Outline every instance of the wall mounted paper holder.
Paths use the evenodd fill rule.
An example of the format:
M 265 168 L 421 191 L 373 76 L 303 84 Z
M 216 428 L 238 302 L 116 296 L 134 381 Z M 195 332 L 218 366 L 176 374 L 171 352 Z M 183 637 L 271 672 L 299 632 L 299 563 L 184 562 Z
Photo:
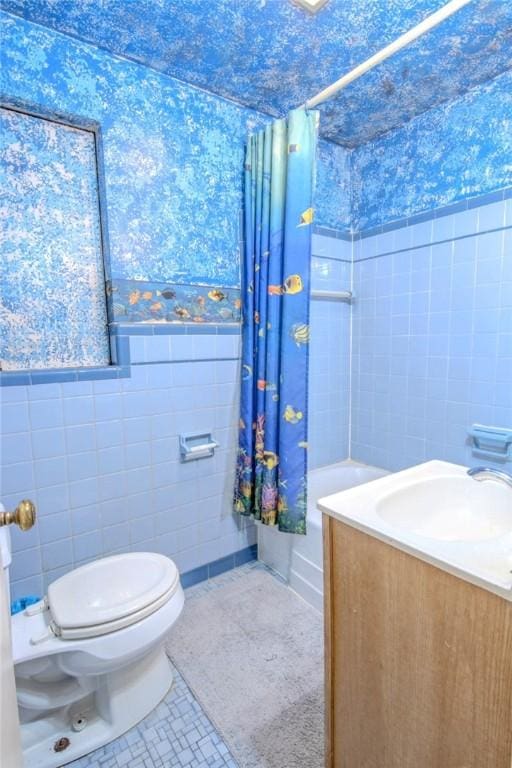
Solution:
M 505 460 L 511 456 L 512 440 L 512 429 L 495 427 L 478 424 L 473 424 L 468 433 L 472 440 L 474 451 L 489 458 Z
M 210 432 L 202 433 L 187 433 L 179 436 L 180 456 L 182 462 L 186 462 L 205 458 L 214 457 L 215 448 L 219 447 L 219 443 L 213 439 Z

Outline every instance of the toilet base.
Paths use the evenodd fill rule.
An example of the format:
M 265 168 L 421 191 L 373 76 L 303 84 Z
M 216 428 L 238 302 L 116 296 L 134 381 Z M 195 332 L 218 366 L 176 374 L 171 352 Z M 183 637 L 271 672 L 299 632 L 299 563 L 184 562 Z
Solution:
M 21 730 L 25 768 L 56 768 L 83 756 L 112 741 L 134 726 L 150 713 L 170 690 L 173 680 L 171 667 L 162 644 L 141 659 L 120 670 L 98 676 L 96 689 L 80 701 L 68 706 L 48 712 L 47 716 L 21 724 Z M 60 751 L 54 751 L 58 742 L 65 745 L 67 739 L 70 743 Z

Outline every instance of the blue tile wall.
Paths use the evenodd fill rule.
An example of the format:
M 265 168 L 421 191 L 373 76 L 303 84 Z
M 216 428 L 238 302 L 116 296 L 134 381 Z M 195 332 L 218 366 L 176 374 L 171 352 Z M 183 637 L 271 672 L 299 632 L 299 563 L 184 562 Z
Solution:
M 221 570 L 246 555 L 232 555 L 255 544 L 255 530 L 251 521 L 237 519 L 230 513 L 238 417 L 239 325 L 218 326 L 130 324 L 113 326 L 114 338 L 129 364 L 130 376 L 95 380 L 55 381 L 34 386 L 10 386 L 2 388 L 1 405 L 2 435 L 2 499 L 7 507 L 14 507 L 22 497 L 34 498 L 39 514 L 38 525 L 26 535 L 13 530 L 14 559 L 11 574 L 14 597 L 41 593 L 50 581 L 95 557 L 131 550 L 159 551 L 174 558 L 182 571 L 195 580 L 208 562 Z M 311 308 L 310 467 L 342 460 L 348 456 L 350 307 L 344 304 L 314 300 Z M 344 289 L 349 286 L 352 243 L 337 238 L 314 235 L 313 286 L 318 289 Z M 211 430 L 221 445 L 214 458 L 185 465 L 178 461 L 178 434 L 196 430 Z
M 218 567 L 244 557 L 256 541 L 253 522 L 233 516 L 231 506 L 238 419 L 239 328 L 235 326 L 227 333 L 194 333 L 156 334 L 146 325 L 147 335 L 122 336 L 131 346 L 131 377 L 104 380 L 59 382 L 29 386 L 10 386 L 2 389 L 1 404 L 2 442 L 2 502 L 10 509 L 24 497 L 33 498 L 38 508 L 38 523 L 28 534 L 13 530 L 14 555 L 11 576 L 14 597 L 42 593 L 48 582 L 79 565 L 99 556 L 133 550 L 158 551 L 173 557 L 184 574 L 219 560 Z M 214 458 L 187 464 L 179 463 L 178 437 L 180 432 L 210 430 L 220 444 Z
M 364 238 L 354 244 L 354 279 L 352 385 L 352 458 L 395 470 L 435 457 L 468 465 L 482 463 L 482 457 L 474 455 L 466 432 L 473 422 L 511 428 L 512 424 L 512 201 L 504 199 Z
M 350 370 L 350 305 L 342 302 L 313 298 L 310 307 L 310 329 L 309 412 L 308 462 L 311 469 L 346 459 L 349 454 Z M 311 269 L 311 280 L 312 290 L 346 290 L 351 288 L 351 261 L 352 243 L 323 235 L 314 235 L 312 244 L 313 254 Z

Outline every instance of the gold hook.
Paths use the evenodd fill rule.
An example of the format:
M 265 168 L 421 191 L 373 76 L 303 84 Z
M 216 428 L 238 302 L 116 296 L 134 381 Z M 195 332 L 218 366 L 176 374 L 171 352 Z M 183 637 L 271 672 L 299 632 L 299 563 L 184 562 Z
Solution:
M 22 500 L 13 512 L 0 512 L 0 527 L 3 526 L 13 524 L 17 524 L 22 531 L 26 531 L 33 527 L 36 519 L 36 508 L 33 502 L 29 500 Z

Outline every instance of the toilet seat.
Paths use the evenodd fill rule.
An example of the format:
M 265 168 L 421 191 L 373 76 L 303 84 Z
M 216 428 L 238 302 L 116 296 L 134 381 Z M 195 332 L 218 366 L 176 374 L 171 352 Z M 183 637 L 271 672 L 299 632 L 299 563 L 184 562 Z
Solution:
M 166 695 L 173 681 L 173 672 L 166 648 L 169 632 L 180 616 L 185 601 L 177 568 L 168 558 L 150 553 L 131 553 L 107 558 L 77 569 L 51 585 L 44 600 L 13 616 L 11 622 L 12 650 L 20 716 L 24 764 L 28 768 L 57 768 L 62 765 L 63 755 L 55 751 L 56 738 L 66 742 L 65 763 L 72 762 L 118 737 L 146 717 Z
M 179 573 L 174 563 L 167 556 L 151 553 L 131 553 L 107 557 L 82 566 L 56 580 L 49 587 L 45 603 L 51 617 L 49 628 L 54 635 L 63 639 L 75 640 L 107 634 L 131 625 L 152 614 L 168 601 L 175 593 L 179 585 Z
M 139 657 L 142 649 L 156 642 L 159 637 L 165 636 L 180 615 L 184 602 L 184 594 L 179 581 L 175 593 L 161 607 L 145 617 L 115 631 L 109 631 L 99 635 L 79 638 L 67 639 L 61 636 L 56 636 L 50 628 L 51 616 L 50 611 L 44 609 L 38 613 L 21 612 L 13 616 L 11 621 L 12 631 L 13 659 L 19 674 L 26 676 L 24 669 L 25 662 L 34 663 L 39 660 L 52 658 L 55 654 L 59 656 L 59 667 L 68 674 L 75 676 L 97 674 L 98 670 L 107 671 Z M 44 636 L 44 640 L 34 641 Z

